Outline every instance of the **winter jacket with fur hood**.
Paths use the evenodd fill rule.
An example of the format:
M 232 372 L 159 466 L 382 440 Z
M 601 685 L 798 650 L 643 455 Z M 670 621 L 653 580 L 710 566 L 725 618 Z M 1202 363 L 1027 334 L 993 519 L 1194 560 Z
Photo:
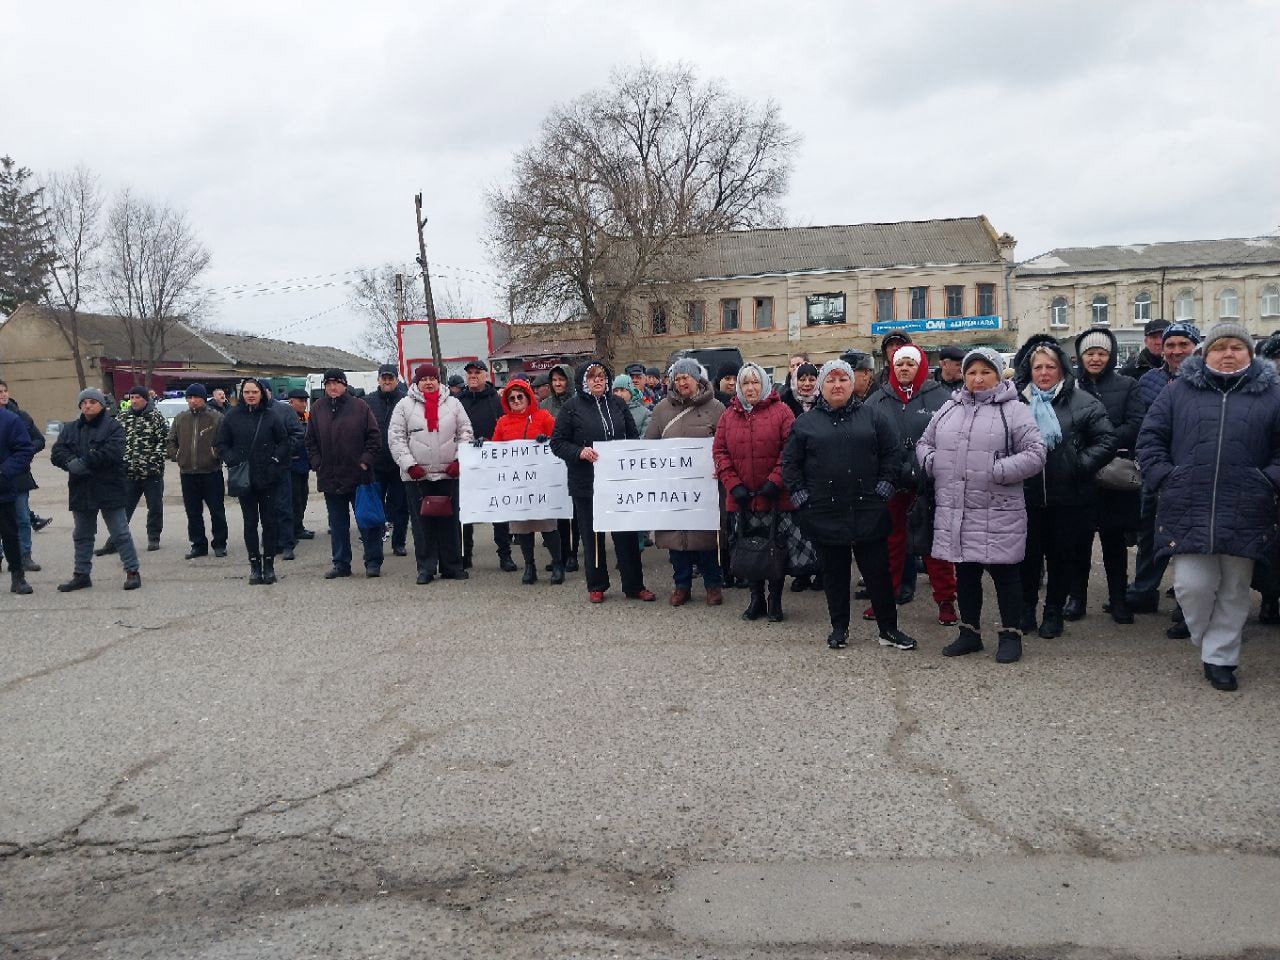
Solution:
M 934 481 L 936 501 L 932 557 L 956 563 L 1015 564 L 1024 558 L 1027 533 L 1027 515 L 1022 482 L 1042 471 L 1047 453 L 1034 418 L 1027 406 L 1018 402 L 1017 387 L 1005 379 L 991 389 L 974 394 L 967 390 L 959 390 L 929 422 L 916 448 L 921 470 Z
M 429 430 L 426 418 L 425 399 L 417 384 L 410 384 L 405 397 L 394 407 L 388 429 L 388 442 L 394 462 L 399 469 L 402 480 L 411 480 L 408 470 L 415 465 L 425 468 L 427 480 L 448 479 L 447 469 L 457 458 L 458 445 L 472 441 L 474 436 L 470 421 L 462 404 L 445 389 L 438 391 L 437 430 Z
M 710 382 L 700 379 L 694 396 L 686 399 L 674 389 L 654 407 L 644 437 L 649 440 L 664 439 L 710 439 L 715 435 L 718 423 L 724 412 L 724 407 L 715 397 Z M 655 546 L 664 549 L 686 551 L 701 551 L 716 550 L 718 541 L 718 531 L 657 530 L 654 535 Z
M 1177 377 L 1159 395 L 1145 417 L 1138 439 L 1138 458 L 1146 487 L 1159 493 L 1154 547 L 1158 557 L 1180 554 L 1222 554 L 1258 560 L 1265 558 L 1277 538 L 1277 491 L 1280 487 L 1280 380 L 1271 361 L 1254 359 L 1243 374 L 1228 377 L 1208 370 L 1201 356 L 1191 356 L 1182 363 Z
M 1031 364 L 1038 347 L 1046 347 L 1053 351 L 1064 377 L 1052 404 L 1063 435 L 1051 451 L 1047 449 L 1045 465 L 1040 474 L 1028 480 L 1025 485 L 1028 506 L 1076 506 L 1095 503 L 1098 491 L 1095 479 L 1097 472 L 1116 455 L 1116 433 L 1101 401 L 1089 393 L 1078 389 L 1067 356 L 1055 338 L 1045 335 L 1035 335 L 1019 351 L 1015 380 L 1022 400 L 1029 405 L 1031 394 Z
M 1120 373 L 1117 369 L 1117 343 L 1113 333 L 1103 328 L 1094 328 L 1078 335 L 1075 342 L 1077 354 L 1079 358 L 1081 340 L 1088 334 L 1102 334 L 1110 339 L 1111 346 L 1107 364 L 1096 379 L 1085 371 L 1081 361 L 1077 374 L 1077 387 L 1087 392 L 1101 401 L 1105 407 L 1109 421 L 1116 432 L 1117 450 L 1132 456 L 1144 412 L 1138 393 L 1138 381 L 1134 378 Z
M 575 395 L 565 402 L 556 417 L 551 444 L 552 452 L 566 462 L 569 494 L 573 497 L 590 497 L 593 492 L 594 469 L 592 463 L 581 459 L 581 451 L 599 442 L 639 438 L 637 427 L 625 404 L 610 392 L 613 375 L 608 365 L 601 361 L 593 360 L 580 364 L 574 375 Z M 593 366 L 600 366 L 605 372 L 605 393 L 598 397 L 591 395 L 585 384 L 586 371 Z

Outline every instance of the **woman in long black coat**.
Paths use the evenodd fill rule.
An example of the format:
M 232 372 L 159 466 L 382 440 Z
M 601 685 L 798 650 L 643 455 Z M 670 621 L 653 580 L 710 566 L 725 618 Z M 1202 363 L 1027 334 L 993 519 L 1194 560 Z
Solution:
M 1108 611 L 1117 624 L 1131 624 L 1135 620 L 1126 602 L 1128 553 L 1127 537 L 1139 530 L 1140 496 L 1138 491 L 1121 491 L 1099 488 L 1093 525 L 1078 557 L 1070 595 L 1064 607 L 1064 620 L 1078 620 L 1085 615 L 1093 545 L 1093 529 L 1100 538 L 1108 592 Z M 1117 369 L 1116 339 L 1109 329 L 1093 327 L 1076 338 L 1077 387 L 1102 401 L 1115 432 L 1117 457 L 1133 460 L 1144 411 L 1137 389 L 1137 380 L 1121 374 Z
M 893 423 L 879 410 L 853 396 L 853 371 L 847 362 L 833 359 L 822 366 L 817 383 L 821 399 L 810 412 L 796 419 L 782 451 L 782 475 L 803 533 L 819 551 L 824 577 L 824 586 L 832 630 L 826 643 L 834 650 L 847 646 L 850 612 L 851 562 L 855 559 L 868 591 L 877 624 L 880 645 L 914 650 L 917 642 L 899 630 L 889 565 L 888 540 L 891 524 L 887 505 L 900 472 L 900 451 Z

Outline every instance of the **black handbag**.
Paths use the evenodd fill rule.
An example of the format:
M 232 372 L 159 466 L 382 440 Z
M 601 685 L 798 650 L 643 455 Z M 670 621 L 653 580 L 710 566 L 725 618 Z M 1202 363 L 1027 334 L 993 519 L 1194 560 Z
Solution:
M 777 580 L 784 578 L 787 562 L 786 548 L 777 542 L 778 513 L 776 509 L 771 509 L 767 535 L 747 535 L 745 523 L 745 511 L 738 511 L 738 535 L 732 549 L 730 563 L 732 574 L 749 582 Z
M 915 556 L 931 556 L 934 531 L 934 513 L 936 504 L 933 483 L 928 483 L 917 495 L 907 514 L 907 529 L 909 549 Z
M 1107 490 L 1122 492 L 1138 492 L 1141 488 L 1142 483 L 1139 469 L 1134 460 L 1118 456 L 1110 461 L 1099 470 L 1095 478 L 1098 487 Z
M 227 488 L 229 495 L 238 497 L 250 493 L 252 483 L 250 462 L 262 422 L 262 418 L 268 414 L 264 413 L 259 417 L 249 446 L 244 458 L 241 462 L 227 467 Z

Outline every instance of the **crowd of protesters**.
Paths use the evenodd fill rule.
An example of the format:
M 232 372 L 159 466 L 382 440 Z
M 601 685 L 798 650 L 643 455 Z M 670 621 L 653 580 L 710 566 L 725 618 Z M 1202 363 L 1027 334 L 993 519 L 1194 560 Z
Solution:
M 525 586 L 539 582 L 538 536 L 553 586 L 581 568 L 589 603 L 603 603 L 612 585 L 606 540 L 592 517 L 597 444 L 613 440 L 709 439 L 721 498 L 721 529 L 609 533 L 624 597 L 652 602 L 641 554 L 649 544 L 669 554 L 673 607 L 689 604 L 699 579 L 707 606 L 722 606 L 727 586 L 747 587 L 746 621 L 782 622 L 784 583 L 825 593 L 832 650 L 847 646 L 855 596 L 881 645 L 910 651 L 919 645 L 899 627 L 898 607 L 912 600 L 918 571 L 928 578 L 938 623 L 958 630 L 941 652 L 950 658 L 984 651 L 983 574 L 991 579 L 996 601 L 995 661 L 1018 662 L 1027 634 L 1056 638 L 1086 614 L 1094 538 L 1099 540 L 1108 599 L 1102 608 L 1118 626 L 1157 609 L 1164 570 L 1171 559 L 1177 606 L 1169 633 L 1197 646 L 1206 680 L 1219 690 L 1234 690 L 1251 587 L 1262 593 L 1261 620 L 1280 623 L 1280 377 L 1280 336 L 1257 346 L 1243 325 L 1223 321 L 1202 334 L 1192 323 L 1150 322 L 1141 353 L 1120 368 L 1116 338 L 1105 327 L 1087 330 L 1067 349 L 1050 335 L 1032 336 L 1009 366 L 994 349 L 944 347 L 932 375 L 924 350 L 903 333 L 883 338 L 878 377 L 873 356 L 854 350 L 819 365 L 798 353 L 780 387 L 757 363 L 729 364 L 711 374 L 694 359 L 679 359 L 665 372 L 631 363 L 616 378 L 607 362 L 594 360 L 494 386 L 482 359 L 445 381 L 433 363 L 419 364 L 406 385 L 393 364 L 380 368 L 376 392 L 357 397 L 341 370 L 326 371 L 322 395 L 273 399 L 265 381 L 244 379 L 232 404 L 195 383 L 186 390 L 187 408 L 168 426 L 145 389 L 134 388 L 117 414 L 98 389 L 79 394 L 79 418 L 64 425 L 53 446 L 51 463 L 67 472 L 75 567 L 62 592 L 90 588 L 93 556 L 118 555 L 128 590 L 141 586 L 140 559 L 128 522 L 144 500 L 148 551 L 160 548 L 165 460 L 178 463 L 191 559 L 228 553 L 227 494 L 239 500 L 251 585 L 276 583 L 276 559 L 292 560 L 298 542 L 316 537 L 303 523 L 312 471 L 326 507 L 332 556 L 326 579 L 352 576 L 354 517 L 365 576 L 380 577 L 387 536 L 394 556 L 406 556 L 411 538 L 418 585 L 467 577 L 476 552 L 473 528 L 459 523 L 459 447 L 525 439 L 545 444 L 565 463 L 574 516 L 491 524 L 499 570 L 516 572 L 512 547 L 519 546 Z M 11 568 L 13 593 L 31 594 L 31 460 L 45 440 L 0 383 L 0 543 Z M 745 583 L 733 567 L 734 544 L 771 540 L 783 560 Z M 99 516 L 108 539 L 94 550 Z M 1132 581 L 1128 552 L 1137 547 Z

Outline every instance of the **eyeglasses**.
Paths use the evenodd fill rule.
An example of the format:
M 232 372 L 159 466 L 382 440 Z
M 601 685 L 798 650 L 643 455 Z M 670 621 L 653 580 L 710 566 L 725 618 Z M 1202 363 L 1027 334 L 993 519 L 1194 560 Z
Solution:
M 603 373 L 589 373 L 586 377 L 587 380 L 605 380 L 607 376 Z

